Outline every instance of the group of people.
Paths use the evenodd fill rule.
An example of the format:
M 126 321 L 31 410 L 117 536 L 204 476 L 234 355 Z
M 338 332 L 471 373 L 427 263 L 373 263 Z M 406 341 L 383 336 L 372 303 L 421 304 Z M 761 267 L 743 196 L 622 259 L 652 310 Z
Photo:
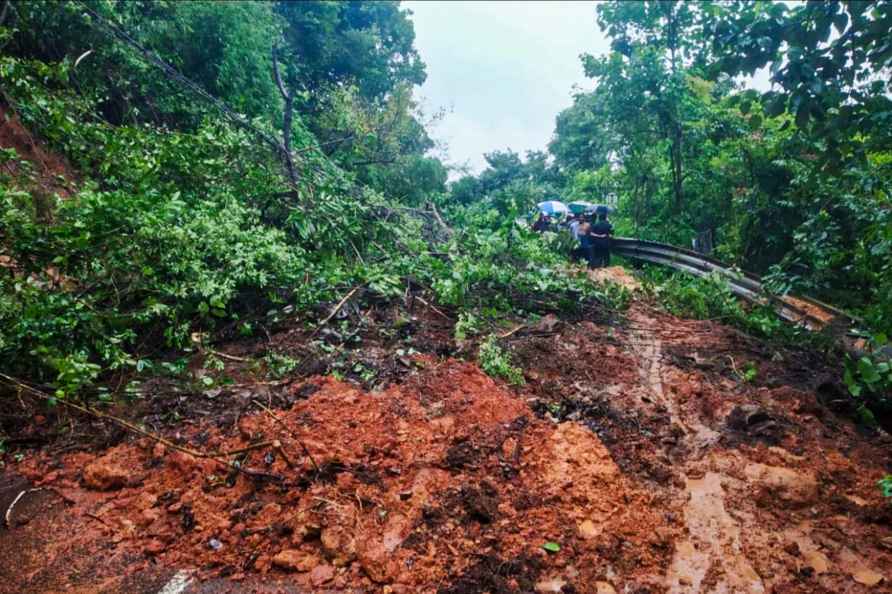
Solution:
M 584 260 L 590 268 L 599 268 L 609 266 L 610 258 L 610 243 L 613 232 L 613 226 L 609 221 L 606 207 L 600 207 L 592 214 L 572 214 L 558 226 L 567 228 L 577 243 L 576 247 L 571 251 L 571 259 L 576 262 Z M 538 232 L 555 229 L 550 216 L 541 212 L 539 217 L 533 225 L 533 230 Z

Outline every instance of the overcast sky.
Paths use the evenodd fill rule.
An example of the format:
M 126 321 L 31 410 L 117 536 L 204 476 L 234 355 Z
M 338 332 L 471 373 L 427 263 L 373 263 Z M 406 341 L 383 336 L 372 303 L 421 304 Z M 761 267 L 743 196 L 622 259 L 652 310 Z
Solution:
M 609 43 L 596 24 L 595 1 L 548 2 L 528 1 L 411 1 L 403 1 L 402 6 L 412 11 L 416 35 L 416 46 L 427 67 L 427 81 L 416 93 L 428 114 L 445 107 L 450 113 L 431 130 L 432 137 L 446 145 L 450 165 L 469 164 L 473 173 L 479 173 L 485 166 L 483 154 L 494 150 L 510 148 L 522 154 L 527 150 L 545 149 L 554 129 L 556 115 L 571 104 L 574 84 L 590 90 L 594 85 L 584 75 L 579 57 L 581 53 L 602 54 L 609 50 Z M 758 88 L 767 88 L 767 77 L 764 73 L 756 77 Z
M 544 149 L 553 133 L 555 116 L 572 103 L 573 84 L 593 87 L 584 75 L 579 57 L 584 52 L 598 54 L 608 51 L 609 43 L 596 26 L 594 2 L 482 2 L 426 1 L 404 1 L 402 5 L 412 11 L 416 34 L 416 46 L 427 66 L 428 79 L 416 93 L 429 113 L 444 107 L 450 112 L 432 131 L 433 136 L 447 145 L 449 162 L 453 164 L 469 164 L 475 173 L 486 165 L 482 153 L 509 148 L 522 153 L 530 149 Z

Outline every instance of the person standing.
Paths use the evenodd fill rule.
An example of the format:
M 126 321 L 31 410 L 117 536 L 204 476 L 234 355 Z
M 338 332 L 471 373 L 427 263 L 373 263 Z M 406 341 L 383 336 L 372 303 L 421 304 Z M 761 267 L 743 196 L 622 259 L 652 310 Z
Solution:
M 570 257 L 572 262 L 576 262 L 585 256 L 584 255 L 580 244 L 579 227 L 581 223 L 581 215 L 577 214 L 573 214 L 567 221 L 567 227 L 574 241 L 574 247 L 571 251 Z
M 610 239 L 613 233 L 613 228 L 611 223 L 607 219 L 607 213 L 606 208 L 597 212 L 597 221 L 591 226 L 590 233 L 591 238 L 592 268 L 599 268 L 609 266 L 610 258 Z
M 539 217 L 532 226 L 532 230 L 535 232 L 542 232 L 547 231 L 551 229 L 551 219 L 549 215 L 543 212 L 540 212 Z
M 591 268 L 593 263 L 592 256 L 592 237 L 590 233 L 592 226 L 591 224 L 584 216 L 580 215 L 580 222 L 577 228 L 577 236 L 579 243 L 578 253 L 586 262 L 589 268 Z

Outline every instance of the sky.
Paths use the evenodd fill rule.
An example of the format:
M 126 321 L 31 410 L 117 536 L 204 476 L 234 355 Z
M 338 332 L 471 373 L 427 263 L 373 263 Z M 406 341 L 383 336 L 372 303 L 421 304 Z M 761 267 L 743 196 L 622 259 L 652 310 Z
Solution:
M 446 116 L 430 128 L 431 136 L 445 147 L 447 164 L 469 166 L 471 174 L 485 169 L 484 153 L 510 148 L 522 154 L 529 150 L 544 150 L 552 136 L 557 114 L 572 104 L 574 85 L 590 91 L 594 84 L 584 76 L 579 54 L 601 55 L 609 51 L 609 41 L 596 24 L 595 1 L 453 1 L 402 1 L 402 7 L 411 10 L 416 34 L 416 47 L 427 66 L 427 81 L 414 93 L 428 115 L 445 108 Z M 754 86 L 767 89 L 767 73 L 757 73 Z M 454 170 L 450 177 L 454 179 L 460 175 Z
M 596 26 L 595 2 L 465 1 L 403 1 L 402 6 L 412 11 L 416 35 L 416 47 L 427 66 L 427 80 L 415 93 L 428 114 L 445 107 L 447 115 L 432 128 L 431 135 L 446 146 L 449 164 L 468 165 L 475 174 L 485 168 L 484 153 L 510 148 L 522 154 L 529 150 L 543 150 L 552 136 L 556 115 L 571 104 L 574 84 L 591 89 L 593 84 L 584 75 L 579 57 L 581 53 L 601 54 L 609 50 L 609 43 Z

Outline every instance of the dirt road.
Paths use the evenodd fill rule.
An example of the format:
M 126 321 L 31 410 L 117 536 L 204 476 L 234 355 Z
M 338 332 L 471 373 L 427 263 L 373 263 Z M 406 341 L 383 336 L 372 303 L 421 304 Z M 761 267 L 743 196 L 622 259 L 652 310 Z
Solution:
M 369 391 L 325 376 L 282 384 L 270 412 L 259 410 L 225 422 L 189 418 L 164 434 L 185 447 L 206 452 L 251 449 L 225 459 L 238 461 L 239 469 L 144 440 L 127 440 L 105 451 L 32 454 L 7 469 L 0 490 L 2 509 L 27 486 L 42 489 L 24 494 L 10 512 L 10 528 L 0 530 L 0 592 L 129 592 L 175 594 L 198 592 L 522 592 L 661 593 L 734 592 L 892 592 L 892 506 L 882 500 L 875 483 L 889 468 L 892 441 L 883 433 L 861 434 L 847 417 L 827 406 L 841 400 L 830 369 L 809 353 L 771 347 L 717 323 L 681 320 L 637 302 L 620 324 L 549 320 L 505 339 L 525 371 L 527 385 L 514 389 L 489 379 L 472 363 L 431 355 L 413 355 L 409 374 L 384 389 Z

